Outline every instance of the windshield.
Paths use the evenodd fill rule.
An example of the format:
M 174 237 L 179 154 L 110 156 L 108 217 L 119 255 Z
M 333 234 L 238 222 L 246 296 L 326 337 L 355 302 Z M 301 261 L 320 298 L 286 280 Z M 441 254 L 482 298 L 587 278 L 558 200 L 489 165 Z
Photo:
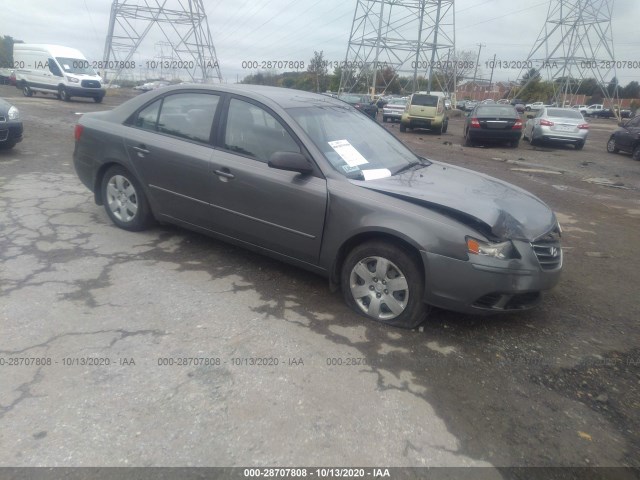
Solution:
M 405 100 L 407 99 L 393 99 L 388 102 L 388 105 L 398 105 L 405 106 L 407 101 Z
M 420 162 L 421 160 L 393 136 L 363 114 L 349 107 L 327 106 L 315 106 L 286 109 L 289 113 L 307 134 L 329 162 L 339 173 L 353 179 L 368 180 L 387 177 L 403 168 Z
M 79 74 L 79 75 L 83 74 L 88 75 L 95 76 L 96 74 L 95 70 L 91 67 L 89 62 L 87 60 L 81 59 L 62 57 L 56 57 L 57 61 L 66 73 Z

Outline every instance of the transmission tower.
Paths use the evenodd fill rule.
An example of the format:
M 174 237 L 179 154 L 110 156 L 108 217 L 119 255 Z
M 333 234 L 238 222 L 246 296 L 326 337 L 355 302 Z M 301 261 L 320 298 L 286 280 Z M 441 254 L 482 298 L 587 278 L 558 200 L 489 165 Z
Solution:
M 111 74 L 111 81 L 117 79 L 123 71 L 136 67 L 149 68 L 149 65 L 136 65 L 133 57 L 149 33 L 155 29 L 160 31 L 173 53 L 171 64 L 163 65 L 169 69 L 175 66 L 185 72 L 191 81 L 206 83 L 222 82 L 222 78 L 205 11 L 202 0 L 113 0 L 108 31 L 103 56 L 106 79 L 107 69 Z M 173 8 L 168 8 L 167 3 L 172 3 Z M 156 65 L 151 61 L 151 66 Z
M 394 82 L 399 82 L 402 89 L 415 92 L 421 88 L 455 93 L 455 19 L 454 0 L 357 0 L 347 51 L 341 77 L 340 91 L 346 92 L 367 90 L 382 94 Z M 443 75 L 431 75 L 437 71 Z
M 614 0 L 550 0 L 546 22 L 528 57 L 527 64 L 520 73 L 521 80 L 525 72 L 534 68 L 535 72 L 530 71 L 525 86 L 537 75 L 544 76 L 554 84 L 554 101 L 563 106 L 568 102 L 572 104 L 575 93 L 585 79 L 590 78 L 596 79 L 604 98 L 613 104 L 618 96 L 617 87 L 613 93 L 608 90 L 607 79 L 617 78 L 611 21 Z

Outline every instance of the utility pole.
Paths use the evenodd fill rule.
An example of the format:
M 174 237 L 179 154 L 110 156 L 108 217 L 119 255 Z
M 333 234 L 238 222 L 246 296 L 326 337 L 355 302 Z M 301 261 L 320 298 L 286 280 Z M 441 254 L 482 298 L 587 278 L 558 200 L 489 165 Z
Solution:
M 495 53 L 494 55 L 491 67 L 491 73 L 489 85 L 489 90 L 492 91 L 492 83 L 495 65 L 496 55 Z
M 477 44 L 479 48 L 478 51 L 477 59 L 474 72 L 473 83 L 475 84 L 479 62 L 479 61 L 482 48 L 483 47 L 487 45 L 481 43 Z

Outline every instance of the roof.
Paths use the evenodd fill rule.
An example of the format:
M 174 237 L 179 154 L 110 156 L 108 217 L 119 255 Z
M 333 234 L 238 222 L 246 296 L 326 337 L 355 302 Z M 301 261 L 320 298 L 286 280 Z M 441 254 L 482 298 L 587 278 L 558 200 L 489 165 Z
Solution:
M 311 105 L 318 105 L 325 106 L 329 105 L 344 106 L 344 102 L 328 96 L 295 89 L 259 85 L 241 84 L 183 84 L 178 86 L 163 88 L 163 93 L 170 90 L 193 89 L 213 90 L 241 95 L 249 95 L 257 100 L 261 100 L 265 103 L 273 102 L 284 108 L 304 107 Z

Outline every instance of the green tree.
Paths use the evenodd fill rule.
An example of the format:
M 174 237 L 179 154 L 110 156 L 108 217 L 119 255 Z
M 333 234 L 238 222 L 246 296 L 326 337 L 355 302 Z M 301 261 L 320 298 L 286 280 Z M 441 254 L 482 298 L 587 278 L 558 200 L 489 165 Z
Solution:
M 313 76 L 315 84 L 315 91 L 318 93 L 326 91 L 328 83 L 328 71 L 327 64 L 323 56 L 323 51 L 318 52 L 314 50 L 314 55 L 311 60 L 307 71 Z
M 16 43 L 24 43 L 20 40 L 15 40 L 13 37 L 5 35 L 5 36 L 0 37 L 0 68 L 13 68 L 13 45 Z
M 621 91 L 620 97 L 625 98 L 630 98 L 634 99 L 636 98 L 640 98 L 640 85 L 638 81 L 632 81 L 624 87 Z

